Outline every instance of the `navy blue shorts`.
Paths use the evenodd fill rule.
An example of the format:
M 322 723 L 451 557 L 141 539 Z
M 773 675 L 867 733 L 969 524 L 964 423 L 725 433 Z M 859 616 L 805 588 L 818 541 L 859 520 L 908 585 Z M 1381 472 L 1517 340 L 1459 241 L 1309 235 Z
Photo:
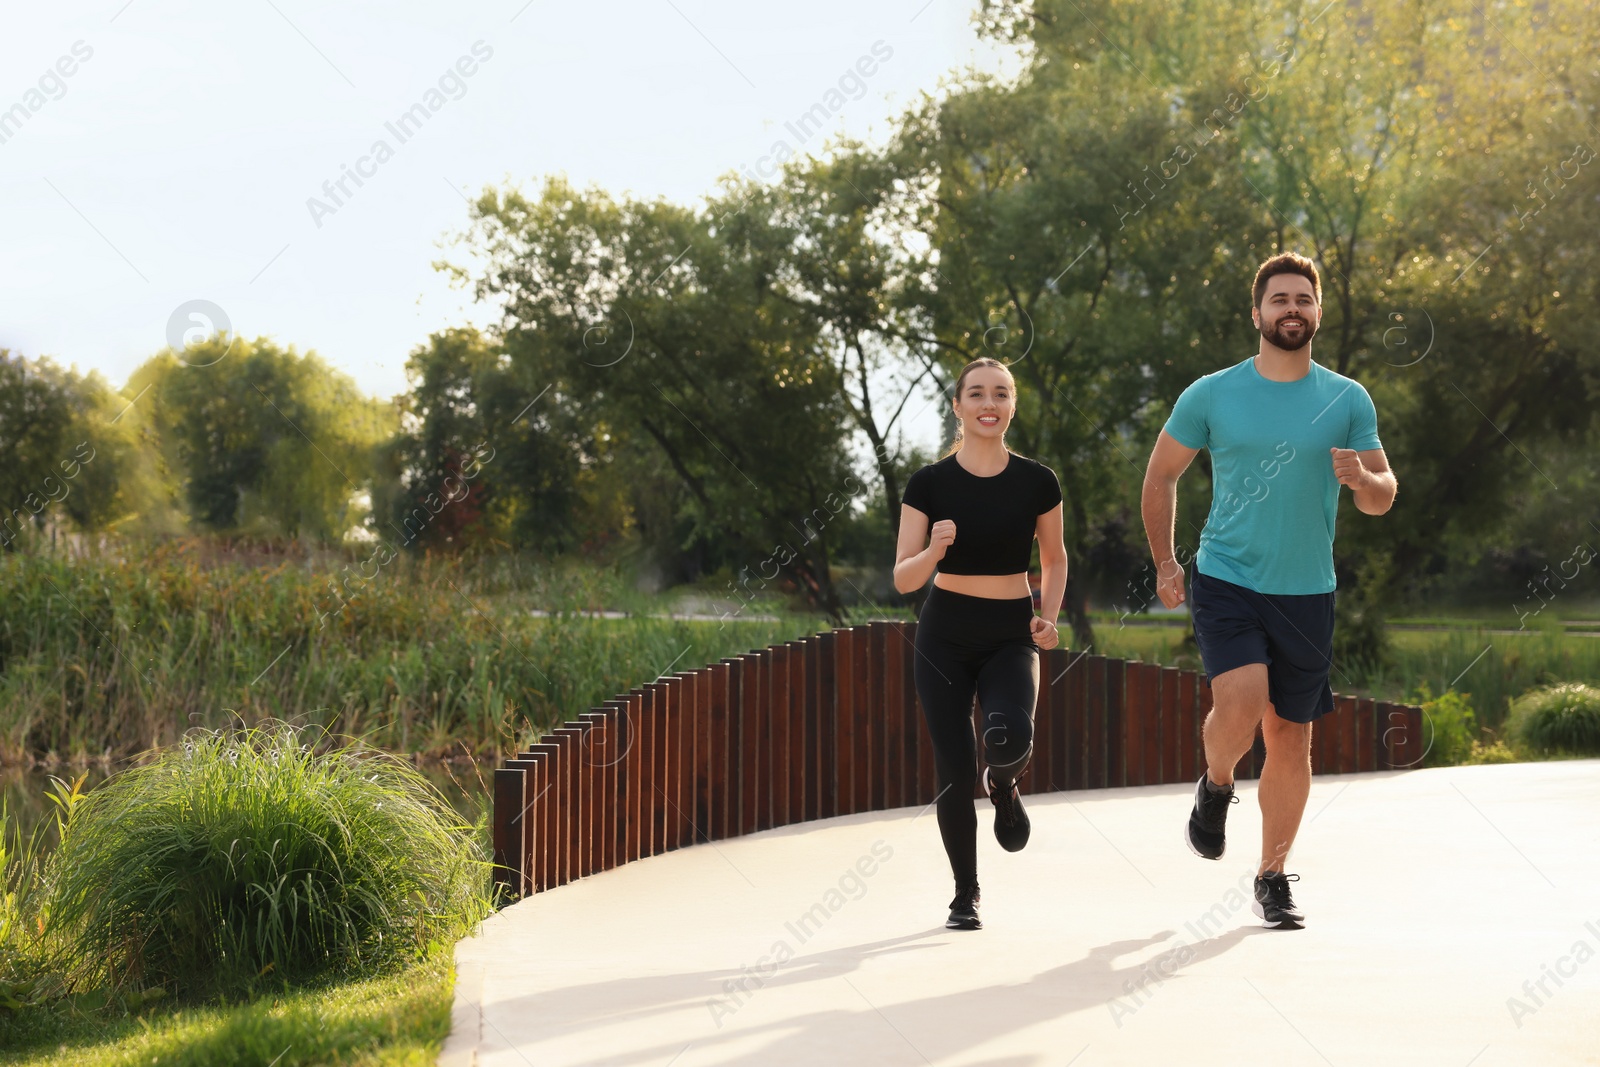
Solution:
M 1191 568 L 1189 600 L 1195 633 L 1208 682 L 1228 671 L 1247 664 L 1267 664 L 1269 698 L 1280 718 L 1306 724 L 1334 710 L 1330 679 L 1335 594 L 1285 595 L 1264 594 L 1203 573 L 1195 566 Z

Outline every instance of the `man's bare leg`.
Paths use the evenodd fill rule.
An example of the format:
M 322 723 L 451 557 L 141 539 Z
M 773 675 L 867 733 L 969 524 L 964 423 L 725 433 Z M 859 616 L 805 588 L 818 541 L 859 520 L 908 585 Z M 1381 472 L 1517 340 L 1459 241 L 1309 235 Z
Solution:
M 1258 798 L 1262 812 L 1263 842 L 1262 858 L 1258 876 L 1269 870 L 1282 872 L 1284 861 L 1294 842 L 1308 798 L 1312 778 L 1310 755 L 1312 724 L 1287 721 L 1271 711 L 1261 720 L 1266 754 L 1259 781 Z
M 1275 718 L 1268 697 L 1267 669 L 1264 663 L 1244 665 L 1215 676 L 1212 681 L 1213 707 L 1203 723 L 1203 737 L 1209 780 L 1217 786 L 1228 786 L 1234 782 L 1234 769 L 1238 762 L 1251 748 L 1257 727 L 1269 713 Z

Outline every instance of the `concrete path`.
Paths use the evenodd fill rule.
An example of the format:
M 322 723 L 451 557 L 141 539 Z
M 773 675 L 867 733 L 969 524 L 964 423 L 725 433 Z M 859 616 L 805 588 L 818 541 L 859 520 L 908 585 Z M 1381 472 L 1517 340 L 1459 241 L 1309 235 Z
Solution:
M 1174 785 L 1029 797 L 1033 841 L 1022 854 L 1004 854 L 991 837 L 992 808 L 978 810 L 983 931 L 949 932 L 942 926 L 952 888 L 933 813 L 910 809 L 832 819 L 668 853 L 533 897 L 501 912 L 459 946 L 455 1026 L 441 1062 L 452 1067 L 762 1064 L 980 1065 L 1002 1067 L 1249 1063 L 1322 1067 L 1600 1064 L 1600 760 L 1318 777 L 1290 869 L 1302 876 L 1294 891 L 1308 918 L 1304 931 L 1263 931 L 1248 904 L 1260 823 L 1254 783 L 1245 783 L 1230 820 L 1230 852 L 1220 863 L 1195 859 L 1180 840 L 1192 790 Z

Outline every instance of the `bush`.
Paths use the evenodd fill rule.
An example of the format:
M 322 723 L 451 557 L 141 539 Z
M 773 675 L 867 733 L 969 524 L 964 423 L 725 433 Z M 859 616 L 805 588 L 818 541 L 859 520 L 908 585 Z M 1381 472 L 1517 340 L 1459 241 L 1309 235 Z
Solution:
M 1502 740 L 1496 740 L 1491 743 L 1472 741 L 1471 750 L 1466 762 L 1471 765 L 1498 764 L 1520 762 L 1520 757 Z
M 1428 767 L 1460 765 L 1471 759 L 1479 734 L 1479 729 L 1474 711 L 1469 701 L 1469 695 L 1448 690 L 1435 698 L 1431 696 L 1431 691 L 1425 683 L 1420 687 L 1425 736 L 1425 752 L 1423 765 Z
M 1385 618 L 1383 603 L 1392 578 L 1388 558 L 1377 554 L 1368 554 L 1355 569 L 1355 582 L 1337 591 L 1334 600 L 1333 662 L 1346 674 L 1367 676 L 1384 670 L 1393 664 L 1393 649 Z
M 1363 598 L 1341 595 L 1335 599 L 1335 621 L 1332 652 L 1333 662 L 1352 675 L 1365 676 L 1382 670 L 1392 663 L 1392 648 L 1384 617 L 1380 609 Z
M 162 988 L 183 999 L 246 993 L 258 987 L 369 973 L 382 966 L 417 959 L 467 933 L 489 910 L 487 865 L 468 828 L 459 825 L 443 799 L 415 769 L 391 757 L 348 747 L 319 754 L 294 726 L 271 724 L 245 731 L 195 731 L 149 764 L 119 773 L 88 795 L 68 823 L 52 862 L 50 928 L 63 947 L 65 976 L 76 989 Z
M 1600 689 L 1581 683 L 1564 683 L 1533 690 L 1514 700 L 1508 723 L 1509 731 L 1515 740 L 1542 755 L 1575 756 L 1600 756 Z

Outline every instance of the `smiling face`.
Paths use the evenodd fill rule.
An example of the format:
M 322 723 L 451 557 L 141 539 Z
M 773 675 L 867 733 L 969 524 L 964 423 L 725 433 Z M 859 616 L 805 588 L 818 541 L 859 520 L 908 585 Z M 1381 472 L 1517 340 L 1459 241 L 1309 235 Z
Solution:
M 965 376 L 959 395 L 953 399 L 954 412 L 961 422 L 963 437 L 968 439 L 1001 438 L 1015 414 L 1016 406 L 1014 382 L 1009 372 L 997 367 L 982 366 L 971 369 Z
M 1299 274 L 1283 273 L 1274 275 L 1267 280 L 1260 306 L 1252 310 L 1254 323 L 1267 343 L 1287 352 L 1298 352 L 1311 341 L 1320 323 L 1321 310 L 1311 280 Z

